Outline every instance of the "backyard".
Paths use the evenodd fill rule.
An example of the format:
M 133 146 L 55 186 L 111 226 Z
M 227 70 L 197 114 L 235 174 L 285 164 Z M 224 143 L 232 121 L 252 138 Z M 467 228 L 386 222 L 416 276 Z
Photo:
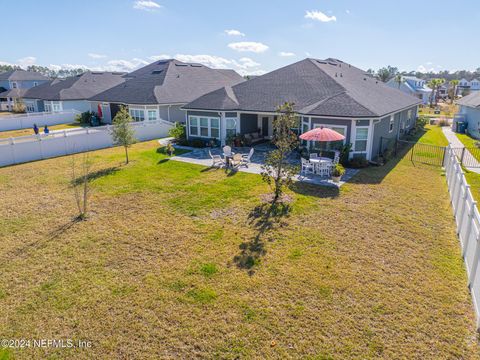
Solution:
M 113 358 L 295 358 L 318 359 L 381 358 L 451 358 L 476 359 L 479 355 L 475 319 L 444 179 L 439 168 L 412 164 L 408 158 L 363 170 L 339 190 L 296 183 L 288 193 L 289 204 L 273 207 L 263 202 L 269 190 L 258 175 L 239 172 L 234 174 L 170 160 L 156 142 L 137 143 L 130 151 L 131 163 L 125 166 L 123 149 L 115 148 L 92 152 L 91 212 L 87 221 L 75 221 L 76 210 L 71 183 L 71 156 L 0 168 L 0 191 L 3 205 L 0 209 L 0 266 L 2 277 L 0 288 L 0 338 L 59 339 L 91 340 L 90 349 L 32 348 L 0 351 L 0 358 Z M 436 136 L 436 128 L 426 132 L 425 136 Z
M 34 135 L 34 133 L 33 128 L 28 128 L 24 129 L 7 131 L 4 131 L 0 132 L 0 138 L 7 138 L 23 136 Z M 49 126 L 50 131 L 58 130 L 71 129 L 82 127 L 82 125 L 76 122 L 72 123 L 56 125 Z M 43 127 L 39 127 L 40 134 L 41 133 L 43 133 L 44 129 Z

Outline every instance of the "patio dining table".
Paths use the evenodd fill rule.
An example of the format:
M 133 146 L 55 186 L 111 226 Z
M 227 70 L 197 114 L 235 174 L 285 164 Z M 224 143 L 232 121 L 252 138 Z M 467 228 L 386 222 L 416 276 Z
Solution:
M 324 157 L 319 157 L 317 158 L 310 158 L 310 162 L 313 164 L 314 168 L 314 172 L 315 174 L 326 175 L 322 172 L 325 170 L 325 167 L 321 165 L 327 165 L 328 169 L 328 165 L 332 166 L 333 162 L 334 161 L 330 158 Z

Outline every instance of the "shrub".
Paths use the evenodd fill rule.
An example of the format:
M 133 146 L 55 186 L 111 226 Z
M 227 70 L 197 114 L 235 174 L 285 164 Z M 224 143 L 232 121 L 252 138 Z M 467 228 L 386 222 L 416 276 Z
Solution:
M 438 120 L 437 125 L 438 126 L 440 127 L 449 126 L 448 120 L 444 118 L 442 118 Z
M 197 148 L 204 148 L 205 146 L 205 142 L 203 140 L 197 139 L 193 139 L 195 140 L 191 140 L 188 142 L 190 147 L 191 146 Z
M 26 107 L 23 101 L 19 99 L 14 104 L 12 110 L 15 113 L 25 113 L 26 111 Z
M 354 168 L 363 168 L 368 167 L 368 161 L 366 158 L 360 157 L 355 157 L 351 159 L 349 165 Z
M 185 127 L 183 124 L 176 122 L 175 121 L 174 127 L 170 129 L 168 133 L 170 137 L 173 137 L 177 142 L 181 142 L 186 139 L 186 134 Z
M 429 120 L 429 118 L 425 116 L 421 116 L 417 118 L 416 123 L 416 127 L 420 129 L 424 129 L 427 124 L 428 124 Z
M 91 125 L 93 116 L 95 115 L 95 113 L 90 111 L 87 111 L 80 114 L 77 114 L 75 117 L 75 121 L 81 124 L 84 124 Z
M 344 165 L 348 164 L 349 160 L 349 155 L 352 148 L 352 144 L 350 143 L 346 143 L 348 144 L 344 144 L 340 150 L 340 163 Z
M 174 154 L 175 150 L 175 149 L 171 143 L 168 143 L 166 146 L 166 151 L 169 156 L 172 156 Z
M 345 168 L 340 164 L 336 164 L 332 172 L 332 176 L 337 177 L 341 177 L 345 172 Z

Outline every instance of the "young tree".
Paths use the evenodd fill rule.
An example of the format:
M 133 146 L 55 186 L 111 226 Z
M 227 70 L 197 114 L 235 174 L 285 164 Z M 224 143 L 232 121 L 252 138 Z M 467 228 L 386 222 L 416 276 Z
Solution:
M 400 89 L 400 85 L 401 86 L 403 82 L 403 78 L 402 75 L 399 74 L 395 76 L 395 81 L 398 85 L 399 90 Z
M 459 83 L 459 80 L 457 79 L 455 79 L 450 81 L 450 84 L 452 88 L 451 103 L 453 103 L 456 97 L 457 93 L 457 87 Z
M 80 171 L 81 169 L 81 174 L 77 178 L 76 164 L 75 160 L 76 156 L 74 154 L 72 157 L 71 167 L 72 173 L 72 186 L 77 207 L 79 215 L 78 214 L 78 219 L 82 220 L 86 220 L 88 213 L 88 200 L 90 191 L 89 190 L 89 184 L 90 164 L 87 153 L 84 153 L 83 156 Z
M 137 141 L 135 137 L 135 132 L 131 125 L 131 123 L 133 120 L 126 108 L 127 107 L 122 106 L 115 116 L 113 120 L 113 124 L 112 133 L 113 142 L 117 145 L 123 146 L 125 150 L 126 160 L 126 164 L 129 164 L 128 148 Z
M 435 105 L 437 105 L 438 101 L 438 93 L 440 86 L 441 86 L 445 83 L 445 79 L 444 79 L 435 78 L 430 80 L 427 84 L 432 90 L 431 94 L 430 95 L 430 107 L 433 107 L 433 103 L 435 100 Z
M 276 110 L 281 114 L 273 120 L 273 135 L 272 142 L 277 148 L 267 154 L 264 165 L 262 165 L 262 179 L 273 188 L 274 196 L 273 202 L 278 201 L 283 193 L 283 187 L 289 185 L 292 181 L 293 176 L 298 173 L 299 167 L 289 163 L 288 158 L 289 154 L 295 149 L 298 143 L 298 135 L 290 129 L 298 127 L 298 118 L 293 109 L 294 104 L 286 102 Z

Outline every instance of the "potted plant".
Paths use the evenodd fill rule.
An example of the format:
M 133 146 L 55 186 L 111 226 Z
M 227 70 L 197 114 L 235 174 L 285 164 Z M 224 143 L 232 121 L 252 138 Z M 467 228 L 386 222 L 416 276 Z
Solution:
M 332 174 L 332 178 L 333 182 L 337 183 L 340 181 L 342 174 L 343 176 L 345 172 L 345 168 L 340 164 L 336 164 L 333 169 Z

